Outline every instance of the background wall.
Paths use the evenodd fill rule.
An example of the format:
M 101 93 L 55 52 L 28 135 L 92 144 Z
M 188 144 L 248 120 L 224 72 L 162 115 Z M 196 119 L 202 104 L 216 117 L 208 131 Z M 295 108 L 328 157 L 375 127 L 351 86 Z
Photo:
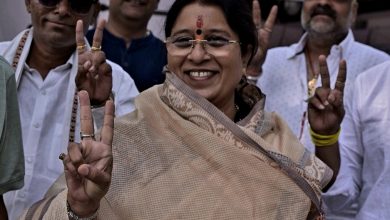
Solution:
M 12 39 L 15 35 L 26 27 L 29 23 L 30 17 L 25 8 L 25 4 L 23 0 L 1 0 L 0 15 L 0 41 L 8 40 Z
M 384 4 L 390 0 L 358 0 L 360 6 L 358 19 L 354 28 L 355 38 L 359 41 L 370 45 L 390 53 L 390 22 L 390 4 Z M 271 37 L 270 47 L 288 45 L 295 42 L 300 38 L 302 31 L 299 21 L 300 9 L 302 3 L 299 3 L 295 0 L 260 0 L 262 7 L 262 14 L 264 18 L 273 4 L 277 4 L 279 7 L 278 22 Z M 0 15 L 0 41 L 10 40 L 18 33 L 30 24 L 30 17 L 25 8 L 24 0 L 1 0 Z M 175 0 L 160 0 L 159 6 L 157 11 L 150 21 L 148 27 L 159 39 L 164 39 L 164 29 L 165 13 Z M 107 11 L 101 13 L 100 18 L 107 18 Z M 103 4 L 108 5 L 109 0 L 99 0 Z

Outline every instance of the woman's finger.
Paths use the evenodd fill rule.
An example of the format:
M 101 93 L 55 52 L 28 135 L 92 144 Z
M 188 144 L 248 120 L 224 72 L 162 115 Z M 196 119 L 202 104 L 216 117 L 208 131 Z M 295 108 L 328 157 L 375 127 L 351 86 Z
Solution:
M 87 140 L 94 140 L 94 130 L 93 119 L 91 109 L 90 101 L 89 97 L 88 92 L 87 92 L 83 90 L 78 93 L 80 104 L 80 136 L 82 143 Z
M 70 160 L 76 168 L 80 166 L 83 162 L 84 161 L 83 158 L 81 150 L 80 144 L 74 143 L 70 143 L 68 147 L 68 156 Z
M 115 107 L 113 101 L 110 100 L 106 102 L 104 116 L 104 121 L 103 126 L 101 130 L 101 136 L 100 134 L 101 140 L 101 142 L 111 147 L 113 138 L 114 117 Z

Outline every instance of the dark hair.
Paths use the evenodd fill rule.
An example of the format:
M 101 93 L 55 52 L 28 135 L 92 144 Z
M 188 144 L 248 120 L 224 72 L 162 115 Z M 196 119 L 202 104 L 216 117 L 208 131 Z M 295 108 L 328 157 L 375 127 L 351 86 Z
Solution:
M 258 43 L 257 38 L 257 33 L 255 25 L 252 19 L 251 6 L 248 0 L 176 0 L 173 4 L 168 12 L 166 19 L 165 26 L 165 34 L 167 38 L 171 35 L 172 29 L 176 22 L 177 18 L 184 7 L 188 5 L 196 2 L 202 5 L 211 5 L 219 7 L 222 11 L 227 22 L 230 27 L 238 36 L 241 43 L 241 48 L 242 54 L 251 53 L 250 60 L 257 50 Z M 252 45 L 252 51 L 247 51 L 248 45 Z

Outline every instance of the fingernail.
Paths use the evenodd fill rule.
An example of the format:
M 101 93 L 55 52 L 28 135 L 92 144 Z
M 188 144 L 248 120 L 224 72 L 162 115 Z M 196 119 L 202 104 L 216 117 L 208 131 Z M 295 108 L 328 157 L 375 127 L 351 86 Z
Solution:
M 326 106 L 330 105 L 329 104 L 329 103 L 326 99 L 324 102 L 325 107 Z
M 324 105 L 320 105 L 317 107 L 321 110 L 324 110 L 325 108 L 325 106 Z
M 86 61 L 84 64 L 84 68 L 86 69 L 90 68 L 91 64 L 91 62 L 90 61 Z

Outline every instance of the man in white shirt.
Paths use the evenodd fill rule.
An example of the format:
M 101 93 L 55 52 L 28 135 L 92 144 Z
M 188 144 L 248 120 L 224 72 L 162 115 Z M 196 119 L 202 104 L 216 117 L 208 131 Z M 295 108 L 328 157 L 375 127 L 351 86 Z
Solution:
M 269 50 L 262 68 L 263 72 L 257 84 L 267 96 L 265 107 L 266 111 L 274 111 L 281 115 L 286 121 L 295 134 L 308 149 L 313 152 L 318 151 L 312 143 L 309 131 L 309 124 L 307 118 L 307 104 L 306 100 L 311 96 L 315 89 L 320 84 L 318 59 L 319 55 L 326 55 L 330 74 L 331 85 L 335 85 L 340 60 L 344 59 L 347 63 L 347 78 L 345 86 L 346 92 L 358 74 L 373 66 L 390 59 L 390 57 L 385 53 L 363 44 L 356 42 L 350 29 L 356 18 L 358 4 L 356 0 L 304 0 L 301 15 L 301 20 L 302 26 L 306 32 L 298 42 L 288 47 L 278 47 Z M 255 75 L 260 73 L 255 73 L 247 72 L 248 75 Z
M 266 105 L 267 110 L 278 112 L 286 121 L 305 146 L 314 152 L 314 146 L 311 141 L 308 131 L 308 126 L 306 110 L 309 90 L 315 91 L 307 84 L 313 84 L 313 88 L 321 82 L 318 76 L 319 71 L 318 60 L 319 55 L 326 55 L 329 69 L 331 76 L 331 84 L 334 85 L 340 60 L 344 58 L 347 62 L 347 73 L 346 90 L 354 80 L 358 74 L 375 65 L 390 59 L 386 53 L 355 41 L 352 32 L 350 28 L 355 19 L 358 6 L 356 0 L 304 0 L 301 19 L 302 25 L 306 32 L 302 37 L 299 42 L 288 47 L 278 47 L 269 50 L 262 68 L 263 72 L 257 84 L 267 96 Z
M 27 11 L 31 14 L 32 28 L 22 32 L 11 41 L 0 43 L 0 53 L 12 64 L 15 72 L 20 110 L 25 160 L 25 186 L 20 190 L 7 193 L 4 196 L 10 219 L 16 219 L 26 207 L 30 207 L 33 203 L 42 198 L 46 191 L 63 171 L 63 164 L 57 159 L 60 153 L 66 151 L 69 141 L 79 141 L 80 139 L 77 98 L 75 100 L 75 92 L 81 90 L 87 90 L 91 98 L 91 103 L 97 107 L 103 105 L 112 92 L 116 107 L 115 115 L 119 116 L 132 111 L 134 107 L 133 99 L 138 93 L 133 81 L 121 67 L 105 59 L 105 55 L 100 49 L 102 34 L 104 23 L 100 22 L 91 48 L 84 38 L 84 34 L 98 9 L 96 0 L 85 0 L 81 3 L 75 0 L 64 1 L 60 0 L 51 1 L 47 0 L 26 0 Z M 97 115 L 102 108 L 96 108 Z
M 390 129 L 390 100 L 389 96 L 390 92 L 390 60 L 368 70 L 357 77 L 350 90 L 345 92 L 345 110 L 346 114 L 342 123 L 342 132 L 339 140 L 341 151 L 341 167 L 337 178 L 334 184 L 324 196 L 324 199 L 330 211 L 334 212 L 345 209 L 352 203 L 357 202 L 358 206 L 357 215 L 352 219 L 361 220 L 377 220 L 390 219 Z

